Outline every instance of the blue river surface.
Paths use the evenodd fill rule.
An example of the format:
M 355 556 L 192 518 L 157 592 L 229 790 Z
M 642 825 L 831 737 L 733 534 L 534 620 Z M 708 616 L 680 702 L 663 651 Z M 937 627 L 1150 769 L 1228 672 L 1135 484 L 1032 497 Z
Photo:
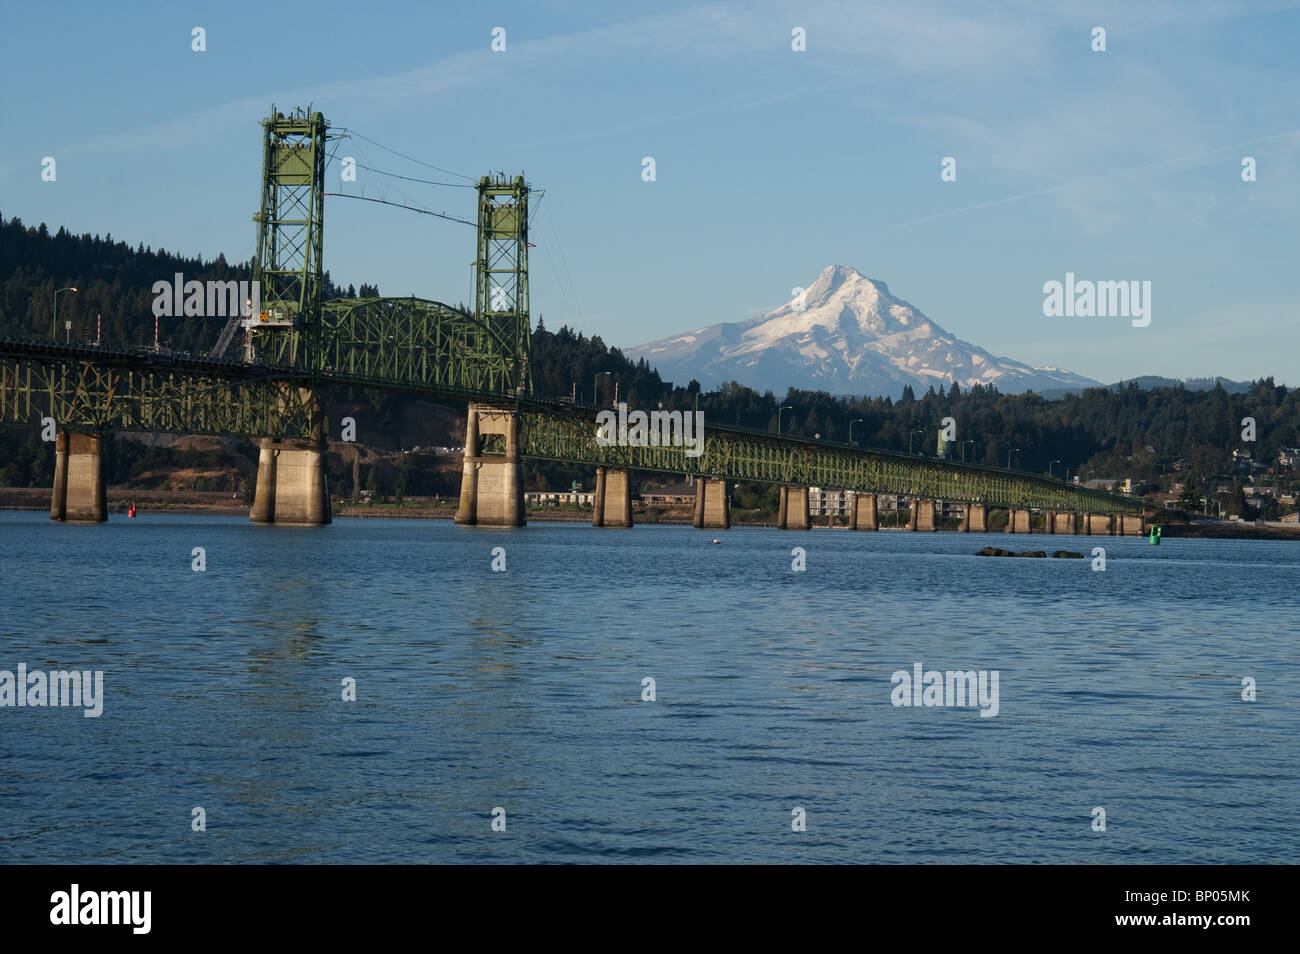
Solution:
M 146 514 L 90 526 L 57 525 L 40 513 L 0 513 L 0 669 L 103 671 L 102 715 L 53 706 L 0 707 L 0 863 L 724 862 L 1021 863 L 1294 863 L 1300 859 L 1300 670 L 1300 545 L 1287 542 L 985 535 L 639 526 L 628 531 L 539 522 L 520 529 L 465 528 L 443 521 L 341 519 L 323 528 L 256 527 L 245 518 Z M 998 672 L 997 714 L 988 706 L 896 705 L 892 673 L 922 669 Z M 1016 549 L 1075 549 L 1085 560 L 976 558 L 988 543 Z M 1094 570 L 1094 546 L 1105 547 L 1106 570 Z M 355 701 L 344 701 L 344 680 L 355 679 Z M 207 830 L 193 830 L 201 806 Z

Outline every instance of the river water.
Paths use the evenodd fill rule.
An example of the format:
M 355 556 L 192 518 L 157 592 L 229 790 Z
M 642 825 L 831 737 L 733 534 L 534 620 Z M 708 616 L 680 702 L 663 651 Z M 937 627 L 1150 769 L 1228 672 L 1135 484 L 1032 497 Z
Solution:
M 102 715 L 51 706 L 0 707 L 0 862 L 1292 862 L 1300 858 L 1297 738 L 1300 547 L 1285 542 L 1011 536 L 639 526 L 628 531 L 541 522 L 519 530 L 464 529 L 447 522 L 340 520 L 325 528 L 256 527 L 243 518 L 146 514 L 97 526 L 61 526 L 36 513 L 0 513 L 0 669 L 103 671 Z M 998 672 L 996 706 L 897 705 L 892 673 L 929 669 Z M 986 545 L 1085 552 L 1085 560 L 978 559 L 973 552 Z M 1105 547 L 1106 570 L 1094 570 L 1092 547 Z M 1256 699 L 1243 700 L 1245 678 L 1255 680 Z

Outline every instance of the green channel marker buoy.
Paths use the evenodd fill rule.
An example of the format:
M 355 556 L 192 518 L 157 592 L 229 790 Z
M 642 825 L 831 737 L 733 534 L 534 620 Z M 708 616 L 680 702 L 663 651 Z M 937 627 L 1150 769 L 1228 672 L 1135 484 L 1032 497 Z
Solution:
M 1149 535 L 1149 545 L 1159 545 L 1161 537 L 1162 529 L 1159 525 L 1153 525 L 1150 530 Z

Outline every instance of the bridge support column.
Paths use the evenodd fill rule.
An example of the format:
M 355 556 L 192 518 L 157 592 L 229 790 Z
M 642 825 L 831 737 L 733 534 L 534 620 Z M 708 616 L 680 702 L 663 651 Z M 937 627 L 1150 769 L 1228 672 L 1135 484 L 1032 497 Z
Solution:
M 526 525 L 525 514 L 519 432 L 519 415 L 512 406 L 469 403 L 460 500 L 454 519 L 457 524 L 514 527 Z M 492 435 L 503 437 L 504 450 L 502 454 L 483 454 L 483 438 Z
M 694 518 L 695 528 L 716 529 L 730 529 L 726 479 L 697 478 L 696 483 L 696 496 Z
M 596 488 L 593 500 L 593 527 L 615 527 L 620 528 L 633 526 L 629 473 L 627 469 L 597 467 L 596 472 Z
M 1008 516 L 1007 533 L 1031 533 L 1030 512 L 1028 509 L 1022 509 L 1012 508 L 1009 512 Z
M 1111 532 L 1111 520 L 1110 516 L 1105 514 L 1085 513 L 1083 523 L 1085 534 L 1092 535 L 1109 535 Z
M 274 516 L 276 481 L 276 461 L 275 442 L 267 437 L 260 442 L 259 459 L 253 503 L 250 513 L 250 518 L 253 522 L 266 523 L 274 523 Z
M 876 495 L 871 493 L 855 493 L 852 500 L 849 522 L 849 530 L 874 531 L 878 529 L 878 505 Z
M 65 432 L 56 435 L 54 484 L 51 499 L 51 519 L 75 522 L 102 522 L 107 519 L 106 488 L 103 478 L 100 436 Z
M 779 494 L 778 529 L 807 530 L 810 526 L 809 499 L 808 488 L 796 486 L 781 486 Z
M 1122 515 L 1117 515 L 1116 519 L 1121 523 L 1124 534 L 1142 536 L 1144 532 L 1144 520 L 1143 515 L 1124 514 Z
M 985 505 L 979 504 L 967 504 L 964 509 L 962 520 L 958 529 L 962 532 L 972 532 L 981 533 L 986 532 L 987 524 L 987 509 Z
M 935 530 L 936 518 L 936 502 L 932 499 L 914 499 L 912 506 L 912 511 L 909 529 L 914 531 L 931 532 Z
M 326 477 L 323 440 L 293 441 L 276 441 L 268 438 L 261 441 L 257 481 L 250 518 L 253 522 L 292 525 L 321 525 L 331 523 L 332 517 Z
M 1056 534 L 1069 535 L 1074 535 L 1076 532 L 1076 525 L 1075 514 L 1072 512 L 1052 512 L 1053 521 L 1050 526 L 1050 531 Z

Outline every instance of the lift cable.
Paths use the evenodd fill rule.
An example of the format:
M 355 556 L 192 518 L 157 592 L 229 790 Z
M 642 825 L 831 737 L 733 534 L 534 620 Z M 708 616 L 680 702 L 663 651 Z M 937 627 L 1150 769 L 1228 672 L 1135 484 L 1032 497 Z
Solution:
M 400 157 L 443 173 L 467 180 L 471 184 L 476 181 L 473 177 L 464 175 L 423 161 L 410 156 L 375 141 L 357 132 L 344 128 L 342 135 L 352 135 Z
M 444 212 L 439 212 L 407 204 L 389 201 L 384 199 L 357 195 L 348 193 L 323 192 L 323 196 L 333 196 L 350 198 L 378 203 L 407 209 L 475 227 L 478 223 L 451 215 Z
M 443 182 L 404 176 L 389 172 L 358 162 L 357 167 L 370 171 L 383 176 L 413 182 L 432 185 L 459 188 L 474 188 L 474 184 Z

